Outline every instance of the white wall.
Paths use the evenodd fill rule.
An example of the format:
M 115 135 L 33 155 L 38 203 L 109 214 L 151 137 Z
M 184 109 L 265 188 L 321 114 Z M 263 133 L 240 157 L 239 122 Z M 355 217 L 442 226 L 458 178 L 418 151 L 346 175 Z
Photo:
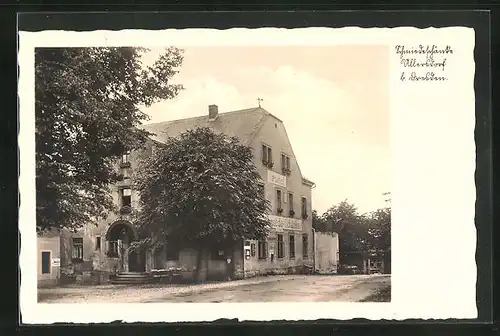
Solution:
M 332 271 L 337 271 L 337 267 L 339 259 L 339 244 L 338 235 L 335 233 L 331 233 L 315 232 L 315 242 L 314 246 L 315 252 L 315 268 L 318 272 L 323 273 L 328 273 Z

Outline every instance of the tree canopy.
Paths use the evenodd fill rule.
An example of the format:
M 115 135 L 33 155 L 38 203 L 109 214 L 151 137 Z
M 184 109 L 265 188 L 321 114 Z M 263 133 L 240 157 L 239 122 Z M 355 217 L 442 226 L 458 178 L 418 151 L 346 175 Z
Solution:
M 167 241 L 203 248 L 207 248 L 219 245 L 232 246 L 238 239 L 261 239 L 267 236 L 270 223 L 267 215 L 269 204 L 259 186 L 260 176 L 253 162 L 251 148 L 241 144 L 237 138 L 215 133 L 210 128 L 198 128 L 186 132 L 175 138 L 170 138 L 165 145 L 157 144 L 151 155 L 145 155 L 134 175 L 134 187 L 140 194 L 139 209 L 135 220 L 141 231 L 143 240 L 131 248 L 147 245 L 154 248 L 161 246 Z
M 127 47 L 111 48 L 36 48 L 35 53 L 35 106 L 36 152 L 37 230 L 66 227 L 76 229 L 93 220 L 106 215 L 114 207 L 108 188 L 117 178 L 113 166 L 117 158 L 126 151 L 142 147 L 147 134 L 135 127 L 149 117 L 139 109 L 161 100 L 174 98 L 183 87 L 171 83 L 171 79 L 177 72 L 183 61 L 182 49 L 169 48 L 150 66 L 143 66 L 141 59 L 147 49 Z
M 346 200 L 329 208 L 324 214 L 318 215 L 316 211 L 313 214 L 313 226 L 316 230 L 326 232 L 335 232 L 339 234 L 339 245 L 341 254 L 356 251 L 364 251 L 372 249 L 387 251 L 391 248 L 391 216 L 390 197 L 387 206 L 365 214 L 360 214 L 356 206 Z M 386 192 L 385 196 L 390 195 Z

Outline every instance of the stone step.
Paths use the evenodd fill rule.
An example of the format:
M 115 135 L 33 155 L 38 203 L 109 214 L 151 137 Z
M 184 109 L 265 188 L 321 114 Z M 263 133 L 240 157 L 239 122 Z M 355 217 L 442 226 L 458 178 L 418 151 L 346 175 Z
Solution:
M 109 282 L 112 284 L 135 284 L 150 283 L 154 281 L 155 279 L 152 274 L 145 272 L 121 272 L 110 278 Z
M 142 273 L 136 272 L 138 273 L 132 272 L 128 272 L 126 273 L 119 273 L 115 276 L 117 277 L 130 278 L 147 277 L 152 277 L 152 274 L 150 273 Z
M 151 278 L 151 279 L 119 279 L 114 278 L 116 279 L 111 279 L 108 281 L 112 284 L 145 284 L 154 282 L 155 279 Z

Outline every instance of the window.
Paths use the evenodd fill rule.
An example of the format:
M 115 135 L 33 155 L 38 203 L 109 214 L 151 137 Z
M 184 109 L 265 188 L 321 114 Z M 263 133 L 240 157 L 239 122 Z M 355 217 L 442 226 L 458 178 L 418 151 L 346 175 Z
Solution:
M 267 259 L 267 242 L 265 241 L 259 241 L 258 244 L 258 258 L 261 259 Z
M 179 260 L 179 249 L 175 245 L 171 243 L 167 243 L 165 250 L 166 256 L 166 260 L 175 261 Z
M 304 197 L 302 197 L 302 216 L 304 219 L 307 218 L 308 214 L 307 203 L 307 199 Z
M 122 155 L 120 165 L 123 168 L 127 168 L 131 166 L 130 159 L 130 152 L 127 152 Z
M 226 260 L 226 257 L 224 249 L 219 246 L 214 246 L 211 251 L 211 260 Z
M 79 261 L 83 260 L 83 238 L 73 238 L 73 244 L 72 255 L 72 259 L 75 260 Z
M 131 205 L 131 189 L 129 188 L 123 188 L 125 189 L 121 189 L 121 203 L 122 207 L 128 206 L 129 208 Z
M 256 255 L 256 248 L 255 243 L 252 243 L 250 246 L 251 253 L 251 257 L 255 257 Z
M 308 258 L 308 236 L 307 234 L 303 234 L 302 237 L 302 242 L 303 254 L 303 258 Z
M 289 237 L 289 255 L 290 259 L 294 259 L 295 257 L 295 236 L 292 234 L 290 234 Z
M 118 242 L 116 241 L 109 241 L 108 244 L 108 251 L 107 253 L 108 257 L 113 258 L 117 258 L 118 256 Z
M 123 179 L 129 179 L 130 177 L 129 170 L 128 168 L 124 168 L 123 170 L 122 168 L 122 173 Z
M 42 274 L 50 274 L 51 270 L 51 251 L 42 251 L 41 254 L 41 270 Z
M 272 165 L 272 151 L 271 147 L 268 146 L 263 144 L 262 147 L 262 160 L 263 164 L 268 165 Z
M 101 238 L 102 237 L 98 236 L 97 235 L 95 245 L 95 249 L 96 251 L 100 251 L 101 249 Z
M 282 194 L 281 190 L 277 189 L 276 192 L 276 201 L 277 213 L 280 214 L 281 214 L 283 209 L 282 206 Z
M 283 258 L 284 254 L 283 237 L 283 235 L 282 234 L 278 234 L 277 237 L 277 257 L 279 258 Z
M 290 217 L 293 217 L 295 214 L 294 207 L 294 203 L 293 194 L 291 193 L 289 193 L 288 196 L 289 209 L 289 213 Z
M 282 172 L 287 175 L 290 174 L 290 158 L 289 156 L 285 154 L 281 154 L 281 164 Z

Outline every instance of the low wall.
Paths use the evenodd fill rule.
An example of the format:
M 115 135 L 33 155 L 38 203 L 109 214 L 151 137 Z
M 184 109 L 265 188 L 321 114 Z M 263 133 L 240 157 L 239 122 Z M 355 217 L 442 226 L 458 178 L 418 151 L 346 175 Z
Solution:
M 245 278 L 249 278 L 259 276 L 282 275 L 306 274 L 309 274 L 310 269 L 303 265 L 296 265 L 294 266 L 290 266 L 285 268 L 281 267 L 271 268 L 265 268 L 249 270 L 245 270 L 244 275 Z

